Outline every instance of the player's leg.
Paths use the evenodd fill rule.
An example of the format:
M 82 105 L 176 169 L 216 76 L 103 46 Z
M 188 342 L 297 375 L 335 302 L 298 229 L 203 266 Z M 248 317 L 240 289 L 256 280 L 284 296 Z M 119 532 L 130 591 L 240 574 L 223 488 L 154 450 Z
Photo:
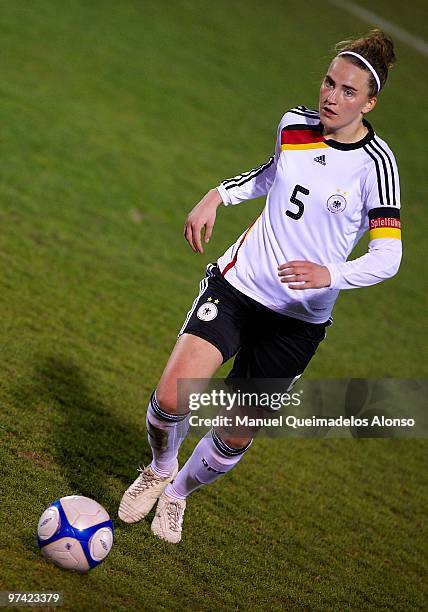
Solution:
M 177 399 L 177 383 L 179 379 L 195 378 L 210 379 L 224 359 L 217 348 L 202 338 L 189 334 L 183 334 L 178 339 L 165 368 L 156 390 L 152 395 L 147 411 L 146 422 L 148 438 L 153 458 L 151 464 L 142 470 L 137 478 L 123 495 L 119 508 L 119 517 L 124 521 L 130 523 L 138 521 L 147 515 L 167 485 L 176 476 L 178 469 L 177 455 L 180 445 L 187 433 L 188 427 L 188 413 L 181 412 Z
M 190 457 L 172 482 L 167 485 L 163 494 L 160 498 L 152 526 L 153 533 L 172 543 L 178 543 L 181 539 L 182 523 L 187 497 L 197 489 L 213 482 L 233 469 L 241 459 L 252 443 L 253 433 L 249 428 L 237 427 L 222 429 L 213 429 L 199 441 Z M 233 419 L 239 412 L 232 412 L 227 414 Z
M 251 432 L 241 431 L 234 433 L 223 431 L 219 433 L 214 429 L 199 441 L 190 457 L 172 482 L 167 485 L 164 492 L 160 498 L 152 524 L 151 528 L 154 534 L 172 543 L 177 543 L 181 540 L 182 522 L 188 496 L 197 489 L 205 485 L 210 484 L 234 468 L 252 443 Z
M 201 281 L 200 292 L 187 316 L 179 338 L 162 375 L 156 390 L 152 395 L 147 412 L 147 432 L 153 456 L 152 464 L 144 469 L 141 474 L 125 493 L 120 504 L 119 516 L 128 523 L 142 519 L 149 511 L 166 486 L 176 476 L 178 449 L 188 430 L 188 402 L 180 405 L 178 394 L 178 380 L 209 379 L 222 362 L 230 358 L 239 349 L 241 317 L 236 315 L 237 309 L 241 308 L 240 297 L 231 292 L 230 286 L 216 271 L 216 267 L 210 264 L 207 269 L 207 277 Z
M 212 482 L 235 467 L 251 444 L 251 438 L 237 437 L 233 438 L 226 431 L 220 435 L 214 431 L 199 441 L 190 457 L 172 483 L 168 485 L 160 499 L 152 525 L 152 530 L 156 535 L 173 543 L 179 542 L 181 538 L 181 526 L 187 498 L 195 489 Z M 202 321 L 190 323 L 190 328 L 193 333 L 205 334 L 220 347 L 224 362 L 237 352 L 241 339 L 241 330 L 250 312 L 248 298 L 236 290 L 222 278 L 217 278 L 215 283 L 216 293 L 208 296 L 216 306 L 219 318 L 211 319 L 212 311 L 208 312 L 206 321 L 202 310 Z M 212 331 L 215 325 L 216 332 L 215 336 Z

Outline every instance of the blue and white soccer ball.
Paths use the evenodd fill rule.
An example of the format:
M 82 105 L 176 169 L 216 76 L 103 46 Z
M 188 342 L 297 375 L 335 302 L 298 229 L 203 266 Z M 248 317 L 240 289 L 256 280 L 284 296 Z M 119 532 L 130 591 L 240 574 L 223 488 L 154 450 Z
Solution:
M 106 510 L 97 502 L 87 497 L 75 495 L 71 495 L 55 500 L 43 513 L 40 518 L 37 529 L 37 542 L 43 555 L 62 568 L 74 570 L 84 573 L 97 566 L 107 557 L 113 544 L 114 532 L 113 524 Z

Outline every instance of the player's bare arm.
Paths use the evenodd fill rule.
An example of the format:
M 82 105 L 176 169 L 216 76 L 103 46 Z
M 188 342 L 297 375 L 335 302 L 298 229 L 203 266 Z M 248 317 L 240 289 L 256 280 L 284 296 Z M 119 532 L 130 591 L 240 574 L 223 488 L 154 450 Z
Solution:
M 222 198 L 216 188 L 210 190 L 192 210 L 187 217 L 184 227 L 184 236 L 187 241 L 194 252 L 204 253 L 201 238 L 201 232 L 204 228 L 204 242 L 208 243 L 212 233 L 216 217 L 216 212 L 218 207 L 222 202 Z

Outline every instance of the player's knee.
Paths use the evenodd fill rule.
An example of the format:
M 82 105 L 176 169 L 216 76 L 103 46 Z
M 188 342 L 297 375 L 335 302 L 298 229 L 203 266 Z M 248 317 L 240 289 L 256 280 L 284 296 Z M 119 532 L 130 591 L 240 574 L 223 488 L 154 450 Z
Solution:
M 178 413 L 177 400 L 176 394 L 172 393 L 170 390 L 161 388 L 157 388 L 155 393 L 157 402 L 161 410 L 169 414 L 174 414 L 174 415 Z
M 252 436 L 241 437 L 243 436 L 237 436 L 222 434 L 220 439 L 230 448 L 237 451 L 245 451 L 250 445 L 252 441 Z

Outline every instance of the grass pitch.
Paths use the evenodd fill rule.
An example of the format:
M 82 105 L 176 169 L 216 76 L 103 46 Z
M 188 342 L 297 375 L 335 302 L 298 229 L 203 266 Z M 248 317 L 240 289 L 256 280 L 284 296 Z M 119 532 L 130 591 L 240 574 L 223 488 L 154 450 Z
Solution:
M 1 331 L 1 490 L 0 590 L 62 590 L 69 610 L 410 610 L 427 608 L 426 568 L 427 446 L 425 441 L 369 440 L 257 440 L 236 471 L 189 499 L 183 542 L 175 548 L 150 536 L 150 522 L 128 527 L 116 521 L 116 543 L 106 563 L 83 577 L 47 565 L 35 547 L 33 536 L 40 512 L 53 499 L 71 493 L 89 495 L 104 505 L 114 519 L 122 492 L 134 478 L 136 465 L 149 460 L 144 430 L 145 407 L 197 289 L 205 264 L 220 255 L 259 211 L 262 200 L 220 210 L 212 242 L 202 257 L 193 254 L 182 239 L 184 216 L 209 187 L 268 158 L 273 148 L 276 126 L 285 109 L 300 103 L 316 107 L 319 81 L 335 41 L 366 31 L 369 27 L 331 5 L 268 2 L 146 1 L 18 1 L 1 3 L 0 36 L 2 55 L 1 107 L 2 123 L 0 181 Z M 335 310 L 335 322 L 306 375 L 314 377 L 423 377 L 427 301 L 419 272 L 425 253 L 424 217 L 426 181 L 425 131 L 428 123 L 421 104 L 426 99 L 425 60 L 410 48 L 397 43 L 398 63 L 371 119 L 377 132 L 388 141 L 397 156 L 402 180 L 404 260 L 398 277 L 379 286 L 342 293 Z M 409 8 L 420 16 L 422 3 L 377 2 L 369 8 L 410 29 Z M 185 460 L 197 440 L 189 437 L 179 455 Z M 423 37 L 420 20 L 414 32 Z

